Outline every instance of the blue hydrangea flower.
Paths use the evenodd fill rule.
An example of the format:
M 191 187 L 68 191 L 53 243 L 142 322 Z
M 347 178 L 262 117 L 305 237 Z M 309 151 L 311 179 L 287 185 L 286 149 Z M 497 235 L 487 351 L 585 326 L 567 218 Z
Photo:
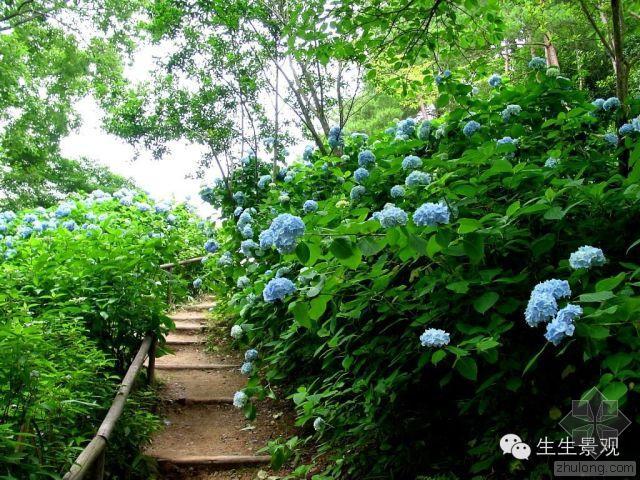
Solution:
M 233 259 L 231 253 L 227 251 L 222 254 L 219 258 L 217 262 L 218 266 L 228 266 L 232 265 L 233 261 Z
M 387 204 L 379 213 L 375 218 L 378 219 L 382 227 L 387 228 L 398 226 L 402 226 L 406 225 L 408 217 L 406 212 L 392 204 Z
M 619 140 L 618 136 L 614 133 L 606 133 L 603 138 L 608 143 L 612 146 L 617 146 L 619 141 Z
M 425 330 L 423 334 L 420 337 L 420 342 L 422 346 L 427 347 L 434 347 L 438 348 L 449 344 L 450 340 L 450 334 L 443 330 L 439 329 L 430 328 Z
M 418 134 L 417 134 L 419 139 L 424 141 L 428 140 L 431 130 L 431 122 L 427 120 L 424 120 L 420 125 L 418 129 Z
M 545 59 L 541 57 L 534 56 L 529 62 L 528 64 L 529 68 L 536 70 L 544 70 L 547 68 L 547 64 Z
M 241 367 L 240 370 L 241 374 L 248 376 L 250 376 L 253 370 L 253 364 L 250 362 L 244 362 Z
M 442 202 L 438 203 L 425 203 L 416 210 L 413 215 L 413 220 L 414 224 L 421 227 L 428 226 L 436 226 L 439 224 L 448 224 L 450 220 L 450 212 L 446 203 Z
M 445 69 L 441 74 L 436 75 L 435 80 L 435 82 L 439 85 L 446 79 L 450 77 L 451 76 L 451 72 L 449 69 Z
M 296 247 L 298 238 L 304 234 L 305 226 L 301 218 L 287 213 L 284 213 L 277 216 L 272 222 L 269 228 L 273 233 L 273 243 L 278 251 L 281 253 L 290 253 L 294 251 Z
M 242 191 L 238 191 L 233 194 L 233 196 L 232 196 L 236 204 L 240 206 L 244 205 L 245 199 L 245 195 Z
M 339 126 L 333 126 L 330 130 L 328 136 L 328 142 L 331 148 L 335 149 L 344 145 L 344 141 L 342 131 Z
M 391 197 L 394 198 L 401 198 L 405 196 L 405 190 L 403 186 L 399 185 L 396 185 L 391 188 L 390 193 Z
M 598 98 L 591 102 L 592 105 L 598 109 L 603 109 L 603 108 L 605 101 L 603 98 Z
M 306 200 L 303 205 L 303 211 L 308 214 L 314 212 L 318 210 L 318 205 L 316 201 L 312 200 Z
M 609 97 L 602 105 L 602 109 L 605 111 L 613 111 L 621 107 L 621 103 L 619 99 L 616 97 Z
M 468 137 L 472 136 L 475 132 L 479 130 L 481 126 L 477 121 L 472 120 L 468 122 L 467 122 L 463 128 L 463 134 Z
M 488 83 L 490 86 L 495 88 L 501 84 L 502 80 L 501 76 L 497 74 L 492 74 L 488 80 Z
M 155 205 L 155 209 L 156 213 L 163 214 L 169 212 L 171 208 L 171 205 L 167 202 L 161 202 Z
M 618 133 L 622 136 L 624 136 L 632 133 L 635 131 L 634 126 L 630 123 L 625 123 L 619 128 Z
M 566 298 L 571 296 L 571 291 L 570 286 L 568 282 L 564 280 L 555 279 L 551 279 L 542 282 L 536 285 L 531 293 L 538 294 L 546 293 L 552 295 L 556 299 Z
M 296 288 L 293 282 L 288 279 L 283 277 L 271 279 L 264 288 L 263 295 L 264 300 L 271 303 L 279 300 L 283 300 L 285 296 L 289 295 L 295 292 Z
M 17 215 L 12 211 L 6 211 L 2 212 L 2 217 L 5 221 L 10 222 L 16 219 Z
M 0 223 L 0 232 L 4 233 L 5 232 L 8 230 L 8 225 L 3 221 L 1 222 Z
M 242 229 L 244 226 L 249 225 L 252 223 L 253 219 L 249 210 L 244 210 L 240 215 L 238 219 L 237 224 L 238 229 Z
M 548 157 L 544 164 L 544 167 L 549 168 L 553 168 L 557 167 L 560 163 L 559 159 L 554 157 Z
M 241 230 L 241 234 L 243 238 L 248 239 L 253 237 L 254 233 L 252 228 L 251 225 L 245 225 Z
M 125 206 L 129 206 L 133 205 L 133 198 L 131 197 L 121 197 L 119 201 L 120 205 Z
M 245 393 L 241 391 L 237 391 L 234 395 L 233 399 L 233 403 L 234 407 L 238 408 L 242 408 L 246 405 L 248 401 L 248 397 Z
M 238 289 L 243 289 L 249 286 L 250 282 L 250 279 L 246 276 L 241 276 L 237 279 L 237 283 L 236 284 Z
M 210 239 L 205 242 L 204 247 L 205 251 L 209 253 L 214 253 L 219 249 L 219 245 L 218 244 L 215 240 L 211 239 Z
M 501 115 L 504 122 L 508 122 L 512 117 L 517 116 L 521 113 L 522 109 L 519 105 L 515 104 L 509 104 L 501 113 Z
M 365 168 L 359 167 L 361 168 L 356 169 L 354 173 L 354 178 L 356 182 L 361 183 L 365 182 L 369 177 L 369 172 Z
M 261 249 L 266 250 L 273 246 L 274 242 L 274 237 L 273 233 L 270 229 L 266 229 L 259 234 L 259 244 Z
M 30 214 L 26 214 L 23 218 L 23 222 L 26 224 L 31 224 L 37 221 L 38 219 L 37 215 L 29 213 Z
M 64 203 L 60 205 L 59 205 L 55 212 L 55 216 L 58 218 L 62 218 L 70 215 L 72 210 L 74 207 L 74 205 L 69 203 Z
M 306 145 L 303 152 L 303 160 L 305 161 L 309 161 L 311 158 L 313 154 L 314 150 L 314 146 L 312 145 Z
M 279 278 L 290 273 L 290 268 L 286 267 L 280 267 L 276 272 L 276 278 Z
M 25 239 L 29 237 L 30 237 L 33 232 L 32 228 L 31 228 L 27 226 L 21 226 L 16 230 L 16 234 L 22 238 Z
M 170 214 L 166 217 L 166 221 L 171 224 L 175 223 L 177 220 L 177 216 L 172 214 Z
M 356 185 L 351 189 L 350 193 L 350 197 L 352 201 L 356 201 L 360 199 L 366 192 L 366 190 L 364 186 L 360 185 Z
M 76 228 L 77 227 L 76 222 L 72 220 L 68 220 L 63 223 L 63 227 L 69 231 L 74 231 Z
M 239 325 L 233 325 L 230 332 L 230 336 L 234 339 L 238 339 L 242 337 L 243 333 L 243 328 Z
M 241 243 L 240 250 L 239 250 L 244 256 L 248 258 L 253 256 L 254 254 L 253 250 L 259 248 L 258 244 L 252 240 L 243 240 Z
M 411 118 L 407 118 L 402 120 L 397 123 L 395 131 L 397 139 L 400 136 L 408 138 L 414 134 L 416 124 L 415 119 Z
M 517 142 L 511 137 L 507 136 L 497 140 L 497 145 L 514 144 Z
M 13 249 L 7 249 L 4 253 L 4 258 L 7 259 L 7 260 L 12 258 L 17 255 L 17 250 Z
M 593 266 L 600 266 L 604 264 L 606 260 L 602 250 L 591 246 L 582 246 L 570 255 L 569 262 L 570 266 L 574 269 L 582 269 L 580 268 L 588 269 Z
M 409 155 L 404 158 L 402 162 L 402 168 L 405 170 L 413 170 L 417 169 L 421 167 L 423 163 L 421 159 L 418 157 L 414 155 Z
M 199 289 L 201 287 L 202 283 L 202 279 L 200 278 L 196 278 L 193 282 L 193 286 L 195 289 Z
M 405 184 L 407 187 L 411 187 L 423 185 L 428 185 L 431 181 L 431 176 L 427 173 L 416 170 L 414 170 L 407 176 L 405 180 Z
M 244 357 L 245 361 L 253 362 L 253 361 L 257 360 L 258 356 L 259 355 L 257 350 L 255 349 L 250 349 L 245 352 L 245 353 Z
M 152 208 L 147 203 L 141 202 L 136 202 L 135 207 L 141 212 L 146 212 L 150 210 Z
M 387 127 L 389 128 L 385 129 L 384 133 L 390 135 L 394 135 L 396 130 L 395 127 L 391 126 L 393 127 Z
M 244 211 L 243 207 L 239 206 L 235 208 L 233 213 L 235 217 L 236 217 L 240 216 L 243 212 Z
M 266 174 L 261 176 L 260 177 L 257 184 L 258 188 L 263 189 L 270 183 L 272 179 L 271 175 Z
M 315 431 L 320 431 L 323 427 L 325 424 L 325 422 L 323 418 L 322 417 L 318 417 L 314 420 L 313 425 L 313 427 Z
M 558 312 L 556 317 L 547 325 L 547 329 L 545 334 L 545 338 L 556 346 L 567 336 L 572 336 L 575 330 L 574 321 L 582 315 L 583 311 L 581 307 L 573 304 L 568 304 Z
M 557 312 L 557 302 L 552 294 L 544 292 L 537 292 L 533 291 L 531 295 L 525 311 L 525 320 L 529 326 L 534 327 L 540 324 L 548 321 L 554 317 Z
M 368 141 L 369 137 L 368 135 L 362 132 L 354 132 L 351 134 L 351 138 L 361 144 L 365 143 Z
M 358 164 L 360 167 L 364 167 L 366 168 L 371 166 L 375 164 L 375 155 L 370 151 L 372 150 L 365 150 L 361 152 L 360 152 L 358 156 Z

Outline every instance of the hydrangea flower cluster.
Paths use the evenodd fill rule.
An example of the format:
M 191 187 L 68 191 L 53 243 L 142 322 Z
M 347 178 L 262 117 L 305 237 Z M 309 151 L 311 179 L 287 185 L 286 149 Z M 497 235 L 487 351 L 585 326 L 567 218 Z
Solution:
M 245 199 L 245 195 L 242 191 L 238 191 L 234 193 L 233 193 L 232 197 L 236 204 L 240 206 L 244 205 Z
M 451 72 L 448 68 L 442 72 L 443 73 L 435 75 L 435 80 L 436 84 L 440 85 L 443 81 L 451 76 Z
M 416 209 L 413 215 L 413 220 L 414 224 L 421 227 L 428 226 L 436 226 L 439 224 L 448 224 L 450 220 L 450 211 L 446 203 L 442 202 L 438 203 L 425 203 Z
M 399 185 L 396 185 L 391 188 L 390 193 L 391 197 L 394 198 L 401 198 L 405 196 L 405 190 L 403 186 Z
M 605 102 L 605 99 L 601 98 L 598 98 L 591 102 L 591 103 L 596 109 L 601 110 L 602 109 Z
M 318 417 L 314 420 L 313 425 L 313 427 L 316 432 L 321 430 L 323 427 L 325 423 L 324 419 L 322 417 Z
M 242 408 L 247 404 L 248 400 L 248 396 L 242 391 L 237 391 L 234 395 L 233 399 L 233 403 L 234 407 L 238 408 Z
M 568 336 L 572 336 L 575 330 L 574 321 L 582 315 L 583 311 L 581 307 L 573 304 L 568 304 L 559 311 L 554 319 L 548 324 L 546 329 L 545 338 L 556 346 L 560 344 L 562 340 Z
M 528 64 L 529 68 L 536 70 L 545 70 L 547 67 L 547 63 L 545 59 L 541 57 L 534 56 L 529 62 Z
M 504 122 L 508 122 L 512 117 L 517 116 L 521 113 L 522 109 L 519 105 L 515 104 L 509 104 L 501 113 L 501 115 Z
M 234 339 L 238 340 L 237 339 L 241 338 L 243 334 L 243 330 L 241 326 L 239 325 L 233 325 L 230 331 L 230 336 Z
M 255 349 L 250 349 L 245 352 L 245 353 L 244 357 L 245 361 L 251 362 L 256 361 L 259 355 L 257 350 Z
M 360 199 L 366 192 L 366 190 L 364 186 L 360 185 L 356 185 L 351 189 L 350 194 L 350 198 L 352 201 L 356 201 Z
M 294 251 L 296 247 L 298 238 L 304 234 L 305 226 L 301 218 L 287 213 L 284 213 L 277 216 L 272 222 L 268 229 L 271 233 L 265 233 L 266 231 L 261 232 L 259 239 L 261 248 L 267 248 L 272 245 L 275 246 L 279 253 L 290 253 Z
M 214 239 L 210 239 L 205 242 L 204 247 L 205 251 L 209 253 L 214 253 L 219 249 L 219 245 Z
M 411 187 L 423 185 L 428 185 L 431 181 L 431 176 L 427 173 L 416 170 L 414 170 L 407 176 L 405 180 L 405 184 L 407 187 Z
M 259 246 L 255 241 L 248 239 L 250 240 L 243 240 L 241 243 L 240 250 L 239 250 L 245 257 L 249 258 L 253 256 L 254 256 L 254 250 L 259 248 Z
M 500 75 L 494 73 L 489 77 L 488 82 L 489 85 L 494 88 L 498 87 L 502 82 L 502 79 Z
M 431 122 L 427 120 L 424 120 L 419 126 L 417 135 L 419 139 L 424 141 L 428 140 L 431 130 Z
M 335 149 L 344 145 L 344 141 L 342 131 L 339 126 L 333 126 L 330 130 L 328 136 L 328 142 L 331 148 Z
M 259 245 L 261 249 L 266 250 L 272 246 L 274 242 L 274 237 L 273 233 L 270 229 L 266 229 L 259 234 Z
M 476 121 L 472 120 L 468 122 L 467 122 L 463 128 L 463 134 L 468 137 L 472 136 L 472 135 L 480 129 L 481 125 Z
M 193 282 L 193 284 L 192 284 L 195 289 L 199 289 L 201 287 L 202 283 L 203 282 L 201 278 L 196 278 Z
M 408 118 L 398 122 L 395 129 L 395 136 L 396 140 L 406 140 L 412 136 L 415 131 L 416 123 L 413 118 Z
M 237 280 L 237 286 L 239 289 L 243 289 L 249 286 L 250 284 L 250 279 L 246 276 L 240 276 Z
M 272 179 L 271 175 L 267 174 L 261 176 L 260 177 L 257 184 L 258 188 L 263 189 L 270 183 Z
M 369 178 L 369 174 L 368 170 L 362 167 L 359 168 L 354 171 L 354 178 L 357 183 L 363 183 Z
M 376 215 L 372 218 L 376 218 L 380 223 L 383 228 L 389 228 L 397 226 L 402 226 L 406 225 L 408 218 L 407 213 L 400 208 L 392 204 L 386 204 L 382 210 L 376 213 Z
M 240 368 L 241 375 L 242 374 L 248 376 L 250 376 L 253 371 L 253 363 L 251 362 L 244 362 Z
M 372 150 L 364 150 L 359 153 L 358 158 L 358 166 L 366 168 L 372 166 L 375 164 L 375 155 L 370 151 Z
M 514 144 L 516 143 L 516 140 L 511 137 L 507 136 L 497 140 L 497 145 Z
M 434 347 L 438 348 L 450 344 L 450 334 L 445 331 L 441 329 L 430 328 L 426 329 L 420 337 L 420 342 L 423 347 Z
M 548 157 L 544 164 L 544 167 L 549 168 L 553 168 L 557 167 L 560 163 L 560 161 L 558 158 L 554 157 Z
M 272 303 L 278 300 L 283 300 L 286 296 L 296 292 L 296 287 L 292 281 L 283 277 L 278 277 L 270 280 L 265 287 L 263 291 L 263 297 L 266 302 Z
M 609 97 L 602 105 L 602 109 L 607 112 L 616 110 L 621 107 L 621 103 L 619 99 L 616 97 Z
M 314 146 L 312 145 L 306 145 L 304 149 L 302 157 L 305 162 L 310 161 L 314 151 Z
M 619 137 L 614 133 L 609 132 L 611 133 L 606 133 L 603 137 L 604 141 L 606 142 L 612 146 L 617 146 L 619 142 Z
M 624 136 L 632 133 L 635 131 L 634 126 L 630 123 L 625 123 L 620 127 L 618 131 L 619 135 Z
M 73 208 L 75 208 L 75 204 L 71 203 L 64 203 L 59 205 L 55 212 L 55 216 L 58 218 L 68 217 L 71 213 Z
M 369 138 L 369 137 L 366 133 L 360 132 L 354 132 L 351 134 L 351 138 L 355 141 L 361 144 L 363 144 L 367 142 Z
M 222 254 L 219 258 L 217 262 L 217 265 L 222 267 L 225 266 L 229 266 L 233 264 L 233 259 L 231 253 L 227 251 Z
M 316 201 L 309 199 L 311 200 L 306 200 L 303 205 L 303 211 L 308 214 L 311 213 L 316 212 L 318 209 L 318 205 Z
M 590 246 L 582 246 L 576 251 L 570 254 L 569 263 L 572 269 L 588 269 L 594 266 L 602 266 L 606 260 L 602 250 L 598 248 Z
M 551 319 L 556 315 L 558 307 L 557 300 L 571 296 L 571 292 L 570 287 L 567 281 L 555 279 L 551 279 L 540 283 L 534 287 L 525 311 L 525 320 L 529 326 L 534 327 Z
M 414 155 L 409 155 L 404 158 L 402 162 L 402 168 L 405 170 L 414 170 L 419 168 L 423 165 L 422 159 Z

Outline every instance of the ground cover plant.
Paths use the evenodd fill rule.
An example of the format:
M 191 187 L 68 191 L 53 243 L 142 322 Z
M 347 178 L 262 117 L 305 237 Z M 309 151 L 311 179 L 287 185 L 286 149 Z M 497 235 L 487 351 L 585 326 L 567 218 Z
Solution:
M 637 224 L 640 212 L 639 119 L 621 125 L 620 119 L 639 115 L 638 102 L 590 98 L 542 60 L 535 57 L 523 68 L 527 76 L 516 84 L 495 74 L 471 86 L 447 70 L 434 75 L 438 93 L 436 105 L 449 112 L 431 121 L 401 120 L 384 132 L 348 133 L 335 126 L 328 135 L 328 156 L 309 146 L 300 162 L 276 170 L 252 154 L 242 159 L 228 180 L 205 190 L 202 195 L 222 210 L 222 221 L 207 249 L 205 284 L 216 290 L 219 314 L 230 319 L 230 334 L 246 354 L 247 388 L 237 393 L 233 404 L 254 416 L 252 401 L 273 393 L 273 385 L 282 385 L 295 405 L 305 438 L 317 442 L 326 469 L 315 478 L 413 478 L 421 474 L 457 475 L 461 478 L 541 478 L 549 474 L 549 462 L 528 463 L 502 455 L 496 442 L 508 429 L 535 444 L 535 438 L 562 436 L 557 423 L 575 399 L 594 386 L 619 403 L 637 430 L 640 363 L 637 311 L 639 269 Z M 301 475 L 312 467 L 299 466 Z
M 203 224 L 186 206 L 154 202 L 141 192 L 123 188 L 112 195 L 98 190 L 89 195 L 72 196 L 48 210 L 43 208 L 0 212 L 0 267 L 2 282 L 0 295 L 0 477 L 21 479 L 60 478 L 95 432 L 112 401 L 118 384 L 147 332 L 163 337 L 173 323 L 167 318 L 167 289 L 170 281 L 178 299 L 193 291 L 188 275 L 170 277 L 157 266 L 189 254 L 204 243 Z M 132 398 L 120 423 L 108 456 L 107 474 L 113 479 L 145 474 L 145 465 L 137 450 L 159 425 L 158 419 L 147 410 L 154 397 L 142 387 Z

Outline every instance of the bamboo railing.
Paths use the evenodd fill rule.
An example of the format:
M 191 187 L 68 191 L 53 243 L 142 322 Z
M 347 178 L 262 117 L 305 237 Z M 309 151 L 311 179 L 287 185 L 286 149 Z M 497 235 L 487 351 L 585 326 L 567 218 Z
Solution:
M 79 455 L 70 469 L 64 476 L 62 480 L 81 480 L 86 477 L 95 480 L 103 480 L 104 476 L 105 457 L 109 439 L 122 413 L 136 378 L 148 356 L 147 377 L 148 383 L 153 383 L 155 375 L 155 363 L 157 340 L 155 334 L 148 334 L 144 338 L 136 355 L 119 386 L 115 397 L 108 411 L 95 436 Z M 172 263 L 161 264 L 160 268 L 172 274 L 173 267 L 191 264 L 201 261 L 203 257 L 197 257 Z M 168 303 L 172 305 L 172 298 L 171 283 L 169 283 L 168 292 Z

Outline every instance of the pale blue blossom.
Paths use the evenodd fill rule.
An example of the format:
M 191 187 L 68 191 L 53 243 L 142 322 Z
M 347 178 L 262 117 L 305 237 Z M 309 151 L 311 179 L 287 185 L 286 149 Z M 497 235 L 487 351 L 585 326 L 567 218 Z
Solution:
M 233 399 L 233 403 L 234 407 L 238 408 L 242 408 L 246 405 L 248 401 L 248 397 L 245 393 L 241 391 L 237 391 L 234 395 Z
M 200 278 L 196 278 L 193 282 L 193 286 L 195 289 L 199 289 L 201 287 L 202 283 L 202 279 Z
M 429 138 L 429 135 L 431 131 L 431 122 L 427 120 L 424 120 L 420 125 L 418 129 L 418 134 L 417 134 L 419 139 L 425 141 Z
M 603 138 L 608 143 L 612 146 L 617 146 L 619 141 L 619 140 L 618 136 L 614 133 L 606 133 Z
M 407 214 L 404 210 L 392 204 L 388 204 L 378 213 L 380 214 L 374 218 L 378 219 L 382 227 L 387 228 L 398 226 L 402 226 L 406 225 L 408 218 Z
M 402 162 L 402 166 L 403 170 L 413 170 L 417 169 L 421 167 L 423 163 L 421 159 L 418 157 L 414 155 L 409 155 L 404 158 Z
M 512 117 L 517 116 L 521 113 L 522 109 L 519 105 L 515 104 L 509 104 L 501 113 L 501 115 L 504 122 L 508 122 Z
M 361 183 L 365 182 L 369 177 L 369 173 L 367 169 L 361 167 L 357 169 L 356 169 L 354 173 L 354 178 L 356 182 Z
M 242 337 L 243 333 L 243 328 L 239 325 L 233 325 L 230 332 L 230 336 L 234 339 L 238 339 Z
M 248 376 L 250 376 L 253 371 L 253 364 L 250 362 L 244 362 L 241 367 L 240 370 L 241 374 Z
M 598 248 L 590 246 L 582 246 L 576 251 L 570 254 L 569 265 L 574 269 L 588 269 L 594 266 L 602 266 L 606 260 L 602 250 Z
M 243 289 L 249 286 L 250 284 L 250 279 L 246 276 L 241 276 L 237 279 L 237 283 L 236 284 L 238 289 Z
M 573 304 L 567 304 L 564 308 L 559 311 L 554 319 L 547 325 L 547 329 L 545 334 L 545 338 L 556 346 L 567 336 L 573 336 L 575 330 L 574 321 L 582 315 L 583 311 L 581 307 Z
M 605 103 L 605 99 L 601 98 L 598 98 L 591 102 L 592 105 L 598 109 L 603 109 L 604 103 Z
M 605 111 L 611 111 L 616 110 L 621 107 L 621 103 L 619 99 L 616 97 L 610 97 L 603 103 L 602 108 Z
M 283 277 L 273 278 L 268 282 L 263 291 L 263 297 L 266 302 L 274 302 L 278 300 L 283 300 L 286 296 L 296 292 L 296 287 L 292 281 Z
M 248 258 L 253 256 L 254 254 L 254 250 L 259 248 L 258 244 L 252 240 L 243 240 L 241 243 L 240 250 L 239 250 L 244 256 Z
M 210 239 L 205 242 L 204 247 L 205 251 L 209 253 L 214 253 L 219 249 L 219 245 L 214 239 Z
M 253 230 L 251 226 L 252 225 L 245 225 L 241 230 L 241 236 L 246 239 L 252 238 L 254 234 Z
M 219 258 L 217 262 L 218 267 L 219 266 L 229 266 L 233 264 L 233 258 L 230 252 L 227 251 L 222 254 Z
M 311 158 L 314 152 L 314 146 L 312 145 L 306 145 L 303 152 L 303 160 L 305 161 L 309 161 Z
M 625 123 L 619 128 L 618 133 L 622 136 L 624 136 L 632 133 L 635 131 L 634 126 L 630 123 Z
M 411 187 L 423 185 L 428 185 L 431 181 L 431 176 L 427 173 L 416 170 L 414 170 L 407 176 L 405 180 L 405 184 L 407 187 Z
M 284 213 L 277 216 L 272 222 L 269 228 L 273 233 L 273 243 L 278 251 L 281 253 L 292 253 L 296 247 L 298 238 L 304 234 L 305 226 L 301 218 L 287 213 Z
M 436 226 L 439 224 L 448 224 L 450 220 L 450 212 L 446 203 L 442 202 L 438 203 L 425 203 L 416 210 L 413 215 L 413 220 L 414 224 L 421 227 L 428 226 Z
M 498 86 L 502 83 L 502 79 L 500 75 L 496 74 L 492 74 L 489 78 L 488 81 L 489 85 L 494 88 Z
M 366 168 L 371 166 L 375 164 L 375 155 L 370 151 L 372 150 L 364 150 L 359 153 L 358 158 L 358 164 L 360 167 L 364 167 Z
M 528 64 L 529 68 L 536 70 L 544 70 L 547 68 L 547 64 L 545 59 L 541 57 L 534 56 L 529 62 Z
M 63 222 L 63 227 L 69 231 L 74 231 L 76 228 L 77 227 L 76 222 L 72 220 L 68 220 L 68 221 Z
M 344 141 L 342 131 L 339 126 L 333 126 L 330 130 L 328 136 L 328 142 L 331 148 L 335 149 L 344 145 Z
M 425 330 L 423 334 L 420 337 L 420 342 L 422 346 L 427 347 L 434 347 L 438 348 L 450 344 L 450 334 L 445 331 L 441 329 L 430 328 Z
M 318 205 L 316 201 L 314 200 L 306 200 L 303 205 L 303 211 L 308 214 L 312 213 L 318 210 Z
M 259 245 L 261 249 L 266 250 L 273 246 L 274 238 L 273 231 L 269 229 L 266 229 L 259 234 Z
M 364 186 L 360 185 L 356 185 L 351 189 L 350 193 L 350 197 L 352 201 L 356 201 L 360 199 L 366 192 L 366 190 Z
M 261 176 L 260 177 L 257 184 L 258 188 L 263 189 L 270 183 L 272 179 L 271 175 L 266 174 Z
M 469 137 L 471 136 L 482 127 L 481 126 L 477 121 L 472 120 L 468 122 L 467 122 L 463 128 L 463 132 L 465 136 Z
M 394 185 L 390 190 L 390 194 L 392 198 L 400 198 L 405 196 L 405 190 L 403 186 L 399 185 Z
M 544 164 L 544 167 L 549 168 L 553 168 L 557 167 L 560 163 L 560 161 L 558 158 L 549 156 L 551 157 L 548 157 Z
M 236 204 L 240 206 L 244 205 L 245 199 L 245 194 L 241 191 L 237 191 L 232 196 Z

